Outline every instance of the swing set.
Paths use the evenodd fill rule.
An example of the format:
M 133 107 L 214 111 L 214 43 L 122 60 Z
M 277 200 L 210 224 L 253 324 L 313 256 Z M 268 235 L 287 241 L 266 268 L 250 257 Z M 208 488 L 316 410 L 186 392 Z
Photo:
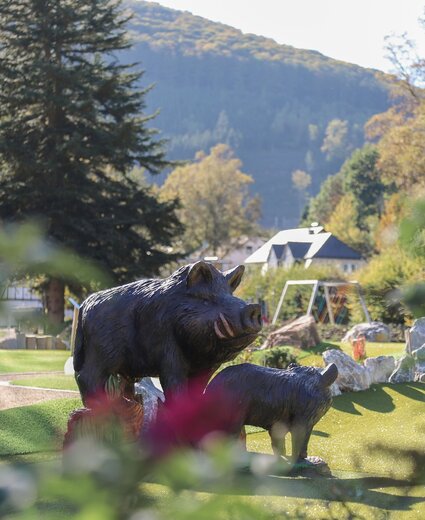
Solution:
M 311 285 L 312 287 L 306 316 L 313 316 L 317 322 L 322 322 L 329 321 L 332 325 L 342 323 L 348 312 L 346 305 L 348 298 L 348 293 L 353 290 L 356 293 L 365 316 L 366 321 L 370 324 L 371 318 L 366 305 L 359 282 L 355 281 L 343 282 L 324 281 L 314 280 L 290 280 L 286 282 L 281 294 L 277 307 L 273 317 L 272 324 L 275 324 L 282 308 L 287 291 L 290 286 L 300 286 Z M 317 309 L 314 313 L 313 309 L 316 302 Z M 319 293 L 322 292 L 323 296 Z

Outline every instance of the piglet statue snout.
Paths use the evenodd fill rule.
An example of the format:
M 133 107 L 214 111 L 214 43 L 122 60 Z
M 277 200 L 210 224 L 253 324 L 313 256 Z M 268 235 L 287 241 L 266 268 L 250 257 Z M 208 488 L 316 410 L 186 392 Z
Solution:
M 259 304 L 247 304 L 242 313 L 242 323 L 245 333 L 256 333 L 261 330 L 262 326 L 261 308 Z

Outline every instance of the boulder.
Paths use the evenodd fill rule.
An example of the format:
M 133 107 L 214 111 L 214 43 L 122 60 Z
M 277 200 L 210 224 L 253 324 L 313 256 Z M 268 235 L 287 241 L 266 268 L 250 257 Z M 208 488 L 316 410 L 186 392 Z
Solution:
M 157 415 L 159 406 L 165 401 L 164 393 L 156 386 L 150 377 L 145 377 L 135 383 L 135 393 L 138 400 L 142 403 L 144 416 L 142 428 L 140 433 L 143 435 L 155 420 Z
M 418 349 L 425 344 L 425 316 L 414 321 L 413 325 L 410 330 L 409 338 L 410 353 Z
M 338 369 L 338 376 L 335 382 L 341 392 L 359 391 L 368 389 L 371 384 L 371 379 L 369 371 L 363 366 L 354 361 L 350 356 L 339 350 L 332 349 L 326 351 L 322 354 L 325 364 L 335 363 Z
M 334 397 L 340 395 L 342 393 L 337 383 L 335 381 L 330 387 L 330 389 L 332 397 Z
M 360 336 L 365 336 L 366 340 L 370 342 L 387 342 L 391 341 L 391 332 L 390 328 L 385 323 L 375 321 L 370 323 L 361 323 L 354 326 L 348 331 L 342 340 L 344 342 L 350 342 L 356 339 Z
M 379 356 L 365 359 L 364 364 L 365 368 L 369 371 L 370 378 L 371 380 L 371 384 L 382 383 L 388 382 L 390 376 L 393 372 L 395 368 L 395 358 L 392 356 Z
M 394 383 L 401 383 L 410 382 L 414 381 L 415 375 L 415 359 L 409 354 L 405 354 L 396 362 L 396 367 L 389 379 L 389 382 Z
M 425 378 L 425 344 L 419 348 L 413 351 L 412 355 L 415 361 L 415 381 L 423 381 L 423 375 Z
M 264 349 L 280 345 L 285 345 L 294 346 L 300 348 L 310 348 L 316 346 L 321 340 L 314 318 L 311 316 L 302 316 L 286 324 L 282 327 L 270 334 L 261 348 Z
M 416 374 L 415 376 L 415 380 L 416 382 L 420 382 L 425 383 L 425 373 L 421 374 Z

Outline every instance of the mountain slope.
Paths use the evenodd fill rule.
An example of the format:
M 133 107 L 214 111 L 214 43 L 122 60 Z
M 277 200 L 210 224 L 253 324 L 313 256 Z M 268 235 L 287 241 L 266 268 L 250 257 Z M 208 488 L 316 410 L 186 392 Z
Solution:
M 217 23 L 187 13 L 165 8 L 156 3 L 130 0 L 126 3 L 135 14 L 131 27 L 131 37 L 135 43 L 123 58 L 127 61 L 138 61 L 146 71 L 143 84 L 156 83 L 148 98 L 148 111 L 161 110 L 154 124 L 170 141 L 169 149 L 171 158 L 191 159 L 198 150 L 206 150 L 218 142 L 225 142 L 231 145 L 244 164 L 244 170 L 255 178 L 253 189 L 263 198 L 263 223 L 268 226 L 276 225 L 280 227 L 295 224 L 304 202 L 303 195 L 292 189 L 291 172 L 296 169 L 307 170 L 312 176 L 311 194 L 316 193 L 321 183 L 328 175 L 337 171 L 352 147 L 363 143 L 363 125 L 370 116 L 387 108 L 389 103 L 384 75 L 372 70 L 330 59 L 317 52 L 297 49 Z M 335 119 L 345 121 L 346 134 L 342 140 L 334 139 L 336 148 L 328 157 L 321 150 L 329 122 Z

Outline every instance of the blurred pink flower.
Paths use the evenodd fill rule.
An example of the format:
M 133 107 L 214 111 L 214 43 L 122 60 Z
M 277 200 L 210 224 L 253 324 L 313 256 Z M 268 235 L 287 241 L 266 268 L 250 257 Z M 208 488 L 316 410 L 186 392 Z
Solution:
M 156 421 L 152 424 L 143 440 L 147 442 L 153 456 L 163 456 L 180 447 L 198 447 L 206 437 L 213 433 L 219 433 L 225 435 L 238 436 L 240 424 L 239 408 L 233 397 L 222 390 L 216 390 L 203 395 L 204 385 L 194 379 L 188 386 L 187 390 L 177 392 L 169 397 L 164 405 L 159 409 Z

